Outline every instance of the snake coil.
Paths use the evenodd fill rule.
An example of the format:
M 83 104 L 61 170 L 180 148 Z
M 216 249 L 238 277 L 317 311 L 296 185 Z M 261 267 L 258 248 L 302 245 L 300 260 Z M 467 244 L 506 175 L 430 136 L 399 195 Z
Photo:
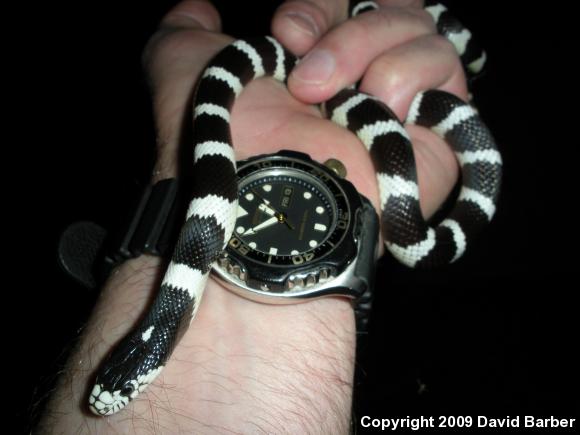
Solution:
M 230 113 L 235 100 L 250 81 L 263 76 L 271 76 L 284 84 L 297 59 L 272 37 L 236 41 L 222 50 L 210 63 L 201 77 L 194 107 L 194 191 L 180 235 L 157 297 L 142 322 L 125 337 L 103 363 L 89 397 L 90 410 L 99 415 L 113 414 L 124 407 L 150 384 L 160 372 L 197 311 L 212 264 L 226 245 L 233 231 L 237 208 L 236 160 L 230 133 Z M 453 262 L 462 255 L 468 243 L 491 219 L 495 211 L 501 181 L 501 158 L 491 134 L 473 107 L 453 95 L 437 90 L 431 90 L 418 94 L 412 103 L 407 121 L 430 129 L 446 140 L 453 149 L 461 168 L 462 184 L 457 202 L 447 218 L 433 229 L 423 218 L 420 211 L 416 169 L 410 139 L 402 124 L 387 106 L 372 96 L 351 89 L 342 91 L 325 103 L 328 118 L 356 134 L 368 150 L 375 167 L 382 209 L 382 231 L 388 250 L 402 263 L 411 267 L 428 267 Z M 433 5 L 426 8 L 433 17 L 440 32 L 454 43 L 468 72 L 478 74 L 485 63 L 485 54 L 473 47 L 471 34 L 447 13 L 443 5 Z M 353 15 L 377 8 L 374 2 L 364 1 L 353 7 Z

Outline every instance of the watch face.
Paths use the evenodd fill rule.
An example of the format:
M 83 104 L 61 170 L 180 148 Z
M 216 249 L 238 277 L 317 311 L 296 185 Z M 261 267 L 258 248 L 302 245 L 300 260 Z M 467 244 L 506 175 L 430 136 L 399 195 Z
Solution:
M 344 194 L 337 183 L 324 171 L 314 166 L 290 159 L 260 161 L 242 168 L 238 171 L 239 183 L 239 198 L 238 215 L 233 236 L 229 243 L 228 250 L 243 258 L 267 265 L 292 266 L 307 264 L 324 256 L 340 241 L 349 223 L 348 205 Z

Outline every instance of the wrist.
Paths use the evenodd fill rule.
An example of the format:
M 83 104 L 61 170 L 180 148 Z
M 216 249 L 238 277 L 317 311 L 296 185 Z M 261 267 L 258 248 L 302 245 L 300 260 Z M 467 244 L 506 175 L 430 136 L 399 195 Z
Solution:
M 271 432 L 306 432 L 327 422 L 329 432 L 335 431 L 337 423 L 344 424 L 345 432 L 350 419 L 355 343 L 353 311 L 348 301 L 336 298 L 327 298 L 294 305 L 272 306 L 246 300 L 230 292 L 210 278 L 197 316 L 158 379 L 126 411 L 106 418 L 95 418 L 85 414 L 86 390 L 97 367 L 110 349 L 128 330 L 144 310 L 163 272 L 159 258 L 143 256 L 126 262 L 113 273 L 106 286 L 76 350 L 71 357 L 42 424 L 54 422 L 55 428 L 76 427 L 82 424 L 96 431 L 101 424 L 140 432 L 133 418 L 138 415 L 141 422 L 156 421 L 174 430 L 192 430 L 192 425 L 199 425 L 199 431 L 212 426 L 228 427 L 239 431 L 241 422 L 246 422 L 250 432 L 258 425 Z

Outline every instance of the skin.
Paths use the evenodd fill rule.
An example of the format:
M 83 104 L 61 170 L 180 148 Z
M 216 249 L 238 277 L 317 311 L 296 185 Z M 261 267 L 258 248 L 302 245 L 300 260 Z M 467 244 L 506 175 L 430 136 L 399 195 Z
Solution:
M 159 378 L 122 412 L 106 418 L 93 417 L 86 409 L 87 395 L 98 365 L 119 339 L 126 334 L 153 296 L 163 274 L 159 259 L 144 256 L 121 265 L 106 283 L 97 305 L 67 365 L 39 426 L 41 433 L 349 433 L 355 350 L 354 314 L 349 302 L 333 297 L 298 305 L 268 306 L 241 299 L 210 279 L 199 312 Z M 420 90 L 439 88 L 467 99 L 466 84 L 459 61 L 451 45 L 437 35 L 431 19 L 421 10 L 422 1 L 382 0 L 380 10 L 347 21 L 346 0 L 296 0 L 284 3 L 272 19 L 272 34 L 295 54 L 307 57 L 289 79 L 289 90 L 272 80 L 260 80 L 250 84 L 234 106 L 232 117 L 233 139 L 238 159 L 287 148 L 309 153 L 318 162 L 333 157 L 345 163 L 349 180 L 378 207 L 379 197 L 368 153 L 354 135 L 324 119 L 312 104 L 323 101 L 345 86 L 363 77 L 361 89 L 381 98 L 404 120 L 413 96 Z M 151 85 L 158 138 L 158 158 L 152 182 L 174 176 L 185 115 L 196 80 L 208 60 L 233 39 L 221 33 L 220 17 L 209 2 L 189 0 L 181 3 L 168 13 L 146 47 L 143 58 Z M 410 129 L 417 161 L 422 210 L 427 217 L 435 211 L 453 187 L 458 171 L 452 152 L 441 140 L 420 128 Z M 320 76 L 321 65 L 307 65 L 317 58 L 316 52 L 332 57 L 335 67 L 326 78 Z

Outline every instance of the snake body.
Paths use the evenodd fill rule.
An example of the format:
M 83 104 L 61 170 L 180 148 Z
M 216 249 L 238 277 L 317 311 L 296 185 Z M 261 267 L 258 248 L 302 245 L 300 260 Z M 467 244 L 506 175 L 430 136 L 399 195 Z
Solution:
M 90 410 L 99 415 L 113 414 L 124 407 L 150 384 L 160 372 L 197 311 L 211 267 L 231 237 L 236 219 L 237 199 L 236 160 L 230 133 L 230 113 L 235 100 L 249 82 L 266 75 L 284 83 L 298 60 L 270 36 L 247 40 L 239 40 L 224 48 L 210 63 L 200 79 L 194 109 L 194 190 L 183 227 L 156 299 L 140 324 L 120 342 L 103 363 L 89 397 Z M 400 262 L 411 267 L 435 266 L 452 262 L 461 256 L 467 244 L 493 216 L 498 198 L 501 174 L 501 158 L 491 134 L 472 107 L 453 95 L 437 90 L 424 91 L 413 100 L 407 122 L 427 127 L 445 139 L 454 150 L 461 168 L 462 182 L 460 194 L 449 216 L 433 229 L 423 218 L 420 211 L 416 169 L 409 137 L 402 124 L 387 106 L 372 96 L 351 89 L 342 91 L 326 103 L 327 117 L 357 135 L 370 153 L 375 168 L 380 194 L 382 214 L 382 232 L 388 249 Z M 441 32 L 451 34 L 450 40 L 455 42 L 467 69 L 477 74 L 485 58 L 483 52 L 470 50 L 470 33 L 453 21 L 441 4 L 428 7 Z M 361 2 L 354 9 L 355 14 L 377 7 L 373 2 Z

